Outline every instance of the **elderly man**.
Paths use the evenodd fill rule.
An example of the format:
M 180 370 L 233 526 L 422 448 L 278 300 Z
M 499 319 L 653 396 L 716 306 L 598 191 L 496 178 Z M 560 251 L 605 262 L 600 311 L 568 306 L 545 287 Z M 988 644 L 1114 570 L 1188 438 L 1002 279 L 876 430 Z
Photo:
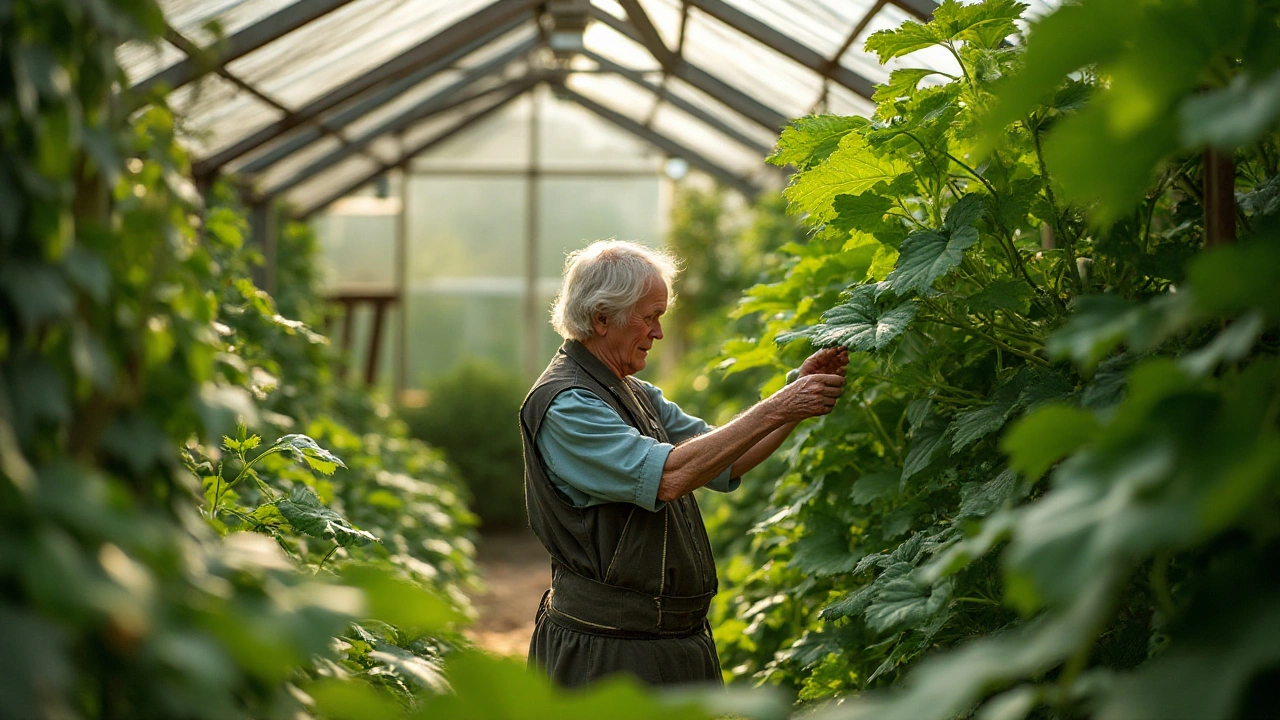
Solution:
M 524 401 L 520 414 L 525 462 L 525 489 L 530 525 L 552 557 L 552 587 L 542 599 L 528 659 L 564 687 L 578 686 L 615 672 L 626 672 L 651 685 L 721 680 L 719 662 L 706 615 L 717 585 L 714 563 L 693 490 L 705 486 L 724 493 L 737 487 L 740 477 L 775 451 L 801 420 L 830 412 L 842 392 L 847 353 L 824 349 L 805 361 L 796 380 L 722 427 L 713 429 L 664 398 L 659 388 L 631 376 L 644 368 L 653 343 L 663 337 L 661 319 L 668 306 L 676 265 L 669 256 L 634 243 L 602 240 L 567 257 L 563 286 L 553 308 L 552 324 L 566 340 Z

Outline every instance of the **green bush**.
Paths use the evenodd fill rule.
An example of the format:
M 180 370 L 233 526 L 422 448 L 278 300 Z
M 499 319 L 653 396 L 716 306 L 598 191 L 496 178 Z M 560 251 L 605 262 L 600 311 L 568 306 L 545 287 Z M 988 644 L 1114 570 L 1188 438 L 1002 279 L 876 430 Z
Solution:
M 457 467 L 472 497 L 472 508 L 486 528 L 523 526 L 526 522 L 523 483 L 523 461 L 517 414 L 527 388 L 517 374 L 484 361 L 470 360 L 428 384 L 428 403 L 422 408 L 406 409 L 402 413 L 413 435 L 444 450 L 449 461 Z

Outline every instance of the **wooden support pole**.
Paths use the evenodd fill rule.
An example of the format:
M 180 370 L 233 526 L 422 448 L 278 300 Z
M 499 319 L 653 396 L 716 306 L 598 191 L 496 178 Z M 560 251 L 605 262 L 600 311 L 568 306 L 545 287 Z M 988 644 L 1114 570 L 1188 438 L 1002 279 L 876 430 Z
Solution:
M 1203 183 L 1205 222 L 1205 247 L 1211 247 L 1226 244 L 1234 243 L 1236 238 L 1236 212 L 1234 182 L 1234 158 L 1232 154 L 1210 148 L 1205 150 L 1203 157 Z

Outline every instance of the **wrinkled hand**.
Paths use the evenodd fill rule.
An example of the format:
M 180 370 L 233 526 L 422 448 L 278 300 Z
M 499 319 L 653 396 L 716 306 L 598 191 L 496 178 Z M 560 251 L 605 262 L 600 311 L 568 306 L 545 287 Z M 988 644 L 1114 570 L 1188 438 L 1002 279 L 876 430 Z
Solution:
M 847 348 L 840 347 L 838 348 L 824 348 L 809 356 L 802 364 L 799 369 L 799 376 L 804 377 L 810 375 L 820 374 L 845 376 L 847 366 L 849 361 Z
M 784 422 L 792 422 L 830 413 L 844 389 L 843 365 L 839 367 L 841 374 L 811 374 L 803 376 L 780 390 L 769 399 L 775 403 L 775 410 Z

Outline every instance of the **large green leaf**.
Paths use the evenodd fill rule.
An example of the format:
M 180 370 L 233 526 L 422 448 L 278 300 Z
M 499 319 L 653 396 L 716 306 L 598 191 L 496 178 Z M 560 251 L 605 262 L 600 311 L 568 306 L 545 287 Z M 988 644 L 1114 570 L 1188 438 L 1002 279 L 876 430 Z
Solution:
M 841 140 L 848 134 L 867 125 L 866 119 L 856 116 L 828 115 L 811 115 L 794 120 L 784 127 L 779 139 L 777 150 L 767 159 L 770 163 L 780 166 L 793 165 L 798 169 L 803 170 L 823 161 L 836 150 Z
M 346 467 L 342 460 L 326 449 L 321 447 L 310 437 L 300 434 L 291 434 L 279 438 L 269 450 L 281 449 L 290 453 L 298 461 L 326 475 L 332 475 L 337 467 Z
M 332 541 L 344 547 L 372 543 L 378 539 L 370 533 L 356 528 L 339 513 L 323 505 L 312 489 L 302 485 L 297 485 L 292 490 L 288 499 L 278 501 L 277 508 L 295 530 L 310 536 Z
M 938 449 L 944 445 L 946 440 L 945 431 L 947 426 L 940 418 L 931 417 L 913 430 L 910 448 L 905 459 L 900 482 L 904 485 L 909 479 L 924 469 L 929 465 Z
M 997 47 L 1005 38 L 1017 31 L 1015 24 L 1029 6 L 1016 0 L 989 0 L 977 3 L 962 3 L 957 0 L 945 0 L 934 10 L 931 24 L 945 39 L 965 41 L 987 48 Z
M 789 564 L 805 573 L 823 576 L 849 572 L 861 559 L 862 553 L 853 552 L 850 546 L 851 538 L 849 524 L 833 513 L 818 512 L 808 514 L 804 520 L 804 531 L 796 542 L 794 556 Z
M 907 627 L 914 627 L 922 624 L 944 608 L 951 595 L 953 584 L 948 580 L 944 580 L 931 587 L 924 585 L 911 576 L 892 579 L 884 583 L 865 611 L 865 617 L 869 626 L 880 632 Z
M 785 344 L 798 338 L 809 338 L 816 347 L 842 346 L 854 351 L 882 350 L 894 339 L 903 332 L 916 313 L 916 306 L 910 300 L 888 310 L 881 310 L 875 299 L 877 284 L 860 285 L 852 291 L 848 300 L 823 314 L 823 322 L 809 328 L 779 335 L 777 339 L 778 344 Z
M 839 195 L 860 195 L 911 171 L 911 166 L 903 160 L 879 155 L 857 131 L 844 134 L 835 151 L 823 162 L 794 175 L 784 194 L 789 202 L 788 212 L 803 212 L 810 216 L 810 223 L 827 222 L 835 216 L 833 201 Z
M 915 232 L 908 236 L 901 246 L 898 264 L 886 280 L 889 287 L 899 294 L 915 293 L 926 294 L 931 290 L 935 281 L 948 273 L 961 263 L 965 251 L 977 242 L 978 234 L 973 225 L 982 213 L 981 195 L 970 194 L 959 200 L 949 211 L 940 231 L 925 230 Z

